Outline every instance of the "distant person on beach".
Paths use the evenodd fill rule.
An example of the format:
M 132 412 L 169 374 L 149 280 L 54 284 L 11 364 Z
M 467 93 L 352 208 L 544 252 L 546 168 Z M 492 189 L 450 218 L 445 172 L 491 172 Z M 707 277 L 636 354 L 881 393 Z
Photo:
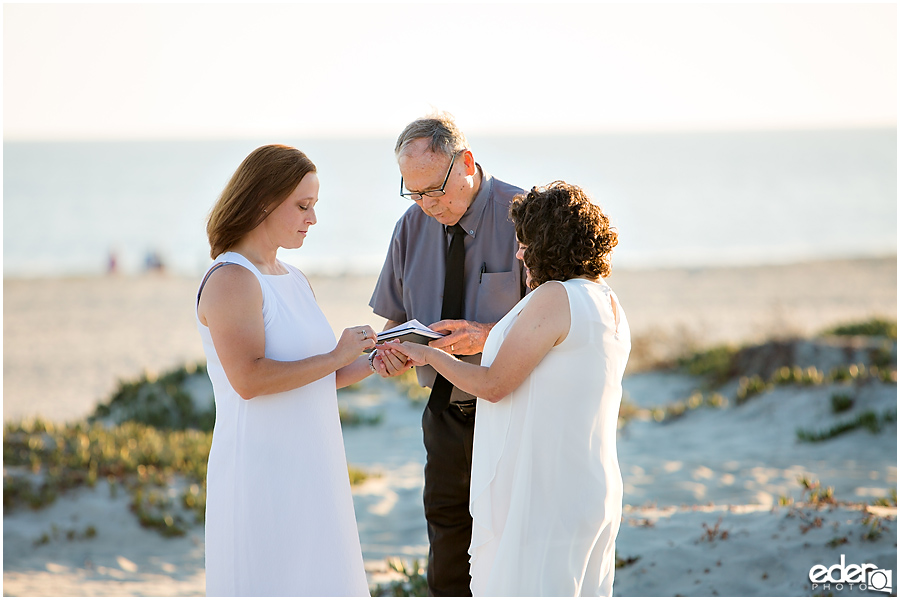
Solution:
M 432 344 L 477 365 L 488 333 L 496 322 L 525 295 L 524 268 L 516 256 L 515 230 L 507 212 L 512 198 L 523 190 L 492 177 L 475 159 L 465 137 L 448 114 L 442 113 L 413 121 L 401 133 L 394 148 L 401 176 L 400 195 L 413 203 L 396 224 L 385 262 L 370 302 L 375 313 L 387 319 L 386 330 L 413 318 L 449 335 Z M 430 544 L 427 577 L 429 593 L 436 596 L 469 596 L 469 549 L 472 521 L 468 508 L 476 397 L 455 387 L 426 365 L 417 369 L 419 384 L 433 388 L 421 422 L 426 450 L 424 505 Z M 395 376 L 411 368 L 395 354 L 379 354 L 373 360 L 381 376 Z
M 145 256 L 144 267 L 146 272 L 163 272 L 165 268 L 162 258 L 158 252 L 154 250 L 149 250 Z
M 611 596 L 615 568 L 615 542 L 621 518 L 623 486 L 617 459 L 616 434 L 623 376 L 631 345 L 629 327 L 619 300 L 603 279 L 610 271 L 609 257 L 618 239 L 607 218 L 578 187 L 559 181 L 515 199 L 510 212 L 519 242 L 518 256 L 526 263 L 526 283 L 534 290 L 495 325 L 484 346 L 481 366 L 465 363 L 439 348 L 406 342 L 385 344 L 385 353 L 398 352 L 400 360 L 410 358 L 415 365 L 431 365 L 453 384 L 478 396 L 471 485 L 471 511 L 474 521 L 471 548 L 472 593 L 477 596 Z
M 107 274 L 114 275 L 118 273 L 118 253 L 114 250 L 110 250 L 108 254 L 107 263 Z
M 374 347 L 375 331 L 368 325 L 345 329 L 337 342 L 302 272 L 276 258 L 278 248 L 300 248 L 316 218 L 319 183 L 314 165 L 299 149 L 270 144 L 254 151 L 241 163 L 212 210 L 206 227 L 214 263 L 201 284 L 197 300 L 197 319 L 215 395 L 216 417 L 208 465 L 206 521 L 206 593 L 210 596 L 369 596 L 361 552 L 338 413 L 336 389 L 355 383 L 373 372 L 363 351 Z

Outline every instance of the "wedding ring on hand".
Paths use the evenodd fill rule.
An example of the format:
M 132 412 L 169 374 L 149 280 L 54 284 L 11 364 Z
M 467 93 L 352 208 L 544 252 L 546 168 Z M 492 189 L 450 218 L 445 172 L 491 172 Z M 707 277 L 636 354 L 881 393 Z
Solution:
M 359 332 L 362 334 L 362 335 L 364 339 L 368 337 L 368 335 L 366 331 L 363 330 Z
M 454 345 L 451 344 L 450 348 L 452 353 L 454 350 Z

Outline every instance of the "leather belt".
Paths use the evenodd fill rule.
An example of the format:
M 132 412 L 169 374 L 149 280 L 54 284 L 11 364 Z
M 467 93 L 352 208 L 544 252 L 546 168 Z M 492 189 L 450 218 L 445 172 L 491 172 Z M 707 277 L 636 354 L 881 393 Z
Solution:
M 476 400 L 472 398 L 472 400 L 456 402 L 451 402 L 449 405 L 458 409 L 466 416 L 474 416 L 476 408 Z

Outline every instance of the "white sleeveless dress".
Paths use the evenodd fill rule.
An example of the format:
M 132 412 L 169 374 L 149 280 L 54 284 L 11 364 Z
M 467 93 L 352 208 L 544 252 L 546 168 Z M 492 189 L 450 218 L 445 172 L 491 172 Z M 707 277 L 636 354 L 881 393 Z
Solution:
M 614 316 L 611 303 L 614 294 L 607 284 L 574 279 L 563 282 L 569 301 L 572 323 L 566 339 L 550 351 L 519 387 L 497 403 L 477 399 L 470 503 L 473 525 L 470 568 L 472 593 L 477 596 L 611 596 L 615 566 L 615 541 L 622 513 L 622 481 L 617 459 L 616 442 L 618 411 L 622 394 L 621 383 L 631 344 L 628 323 L 616 298 L 618 319 Z M 491 365 L 517 316 L 532 298 L 529 293 L 491 331 L 484 348 L 482 365 Z
M 244 400 L 235 392 L 224 373 L 208 330 L 197 318 L 215 396 L 216 418 L 208 466 L 206 520 L 206 592 L 208 596 L 369 596 L 361 552 L 338 411 L 334 373 L 295 390 Z M 263 275 L 242 255 L 228 251 L 214 261 L 238 263 L 255 274 L 262 290 L 266 358 L 283 361 L 297 360 L 331 351 L 336 345 L 334 334 L 316 302 L 306 278 L 296 268 L 282 263 L 290 272 L 285 275 Z

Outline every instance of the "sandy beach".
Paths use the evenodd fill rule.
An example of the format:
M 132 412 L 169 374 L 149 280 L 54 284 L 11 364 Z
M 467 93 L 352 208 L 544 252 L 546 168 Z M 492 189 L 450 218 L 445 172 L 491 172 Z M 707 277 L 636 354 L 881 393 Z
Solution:
M 133 380 L 146 370 L 156 372 L 204 359 L 192 309 L 199 279 L 161 275 L 71 279 L 3 280 L 4 339 L 4 420 L 39 415 L 59 422 L 81 417 L 90 412 L 98 400 L 106 399 L 120 380 Z M 735 268 L 614 271 L 609 280 L 626 309 L 636 346 L 628 369 L 640 366 L 640 357 L 678 353 L 685 348 L 727 342 L 742 343 L 787 336 L 811 334 L 839 322 L 897 315 L 897 258 L 821 262 L 780 266 Z M 380 330 L 385 320 L 374 315 L 367 304 L 377 278 L 354 276 L 335 278 L 312 277 L 312 284 L 320 305 L 335 331 L 365 322 Z
M 896 382 L 865 382 L 776 387 L 742 404 L 718 408 L 703 406 L 673 420 L 633 419 L 620 429 L 618 444 L 627 505 L 616 549 L 625 564 L 616 572 L 616 596 L 752 596 L 871 595 L 857 588 L 812 588 L 808 572 L 816 565 L 869 563 L 897 574 L 896 507 L 875 505 L 896 490 L 897 442 L 896 418 L 875 434 L 862 428 L 817 444 L 799 441 L 796 430 L 822 431 L 845 418 L 830 411 L 829 400 L 836 393 L 852 393 L 855 411 L 896 411 Z M 4 281 L 4 421 L 38 415 L 59 422 L 83 418 L 123 380 L 135 379 L 146 370 L 162 372 L 203 358 L 192 310 L 197 281 L 190 277 L 158 276 Z M 672 372 L 641 372 L 639 366 L 725 341 L 737 344 L 810 336 L 838 323 L 881 317 L 896 320 L 897 262 L 894 258 L 722 269 L 615 271 L 609 280 L 627 313 L 635 342 L 635 355 L 625 382 L 626 399 L 640 409 L 656 408 L 687 397 L 704 383 L 699 378 Z M 203 526 L 195 526 L 184 537 L 169 539 L 139 526 L 123 493 L 114 497 L 104 482 L 66 494 L 44 510 L 4 510 L 4 595 L 49 596 L 203 596 Z M 423 452 L 419 422 L 422 406 L 399 394 L 390 383 L 370 378 L 358 389 L 342 393 L 339 401 L 362 413 L 382 415 L 379 425 L 347 428 L 344 433 L 348 462 L 376 474 L 354 490 L 354 499 L 370 583 L 391 580 L 384 557 L 422 558 L 428 550 L 421 501 Z M 375 277 L 319 278 L 311 283 L 334 330 L 362 323 L 383 326 L 366 306 Z M 830 351 L 849 353 L 845 342 L 815 341 L 804 356 L 824 371 Z M 801 475 L 832 488 L 835 501 L 817 503 L 797 481 Z M 736 381 L 716 389 L 734 399 Z M 93 538 L 79 534 L 89 525 L 97 528 Z

